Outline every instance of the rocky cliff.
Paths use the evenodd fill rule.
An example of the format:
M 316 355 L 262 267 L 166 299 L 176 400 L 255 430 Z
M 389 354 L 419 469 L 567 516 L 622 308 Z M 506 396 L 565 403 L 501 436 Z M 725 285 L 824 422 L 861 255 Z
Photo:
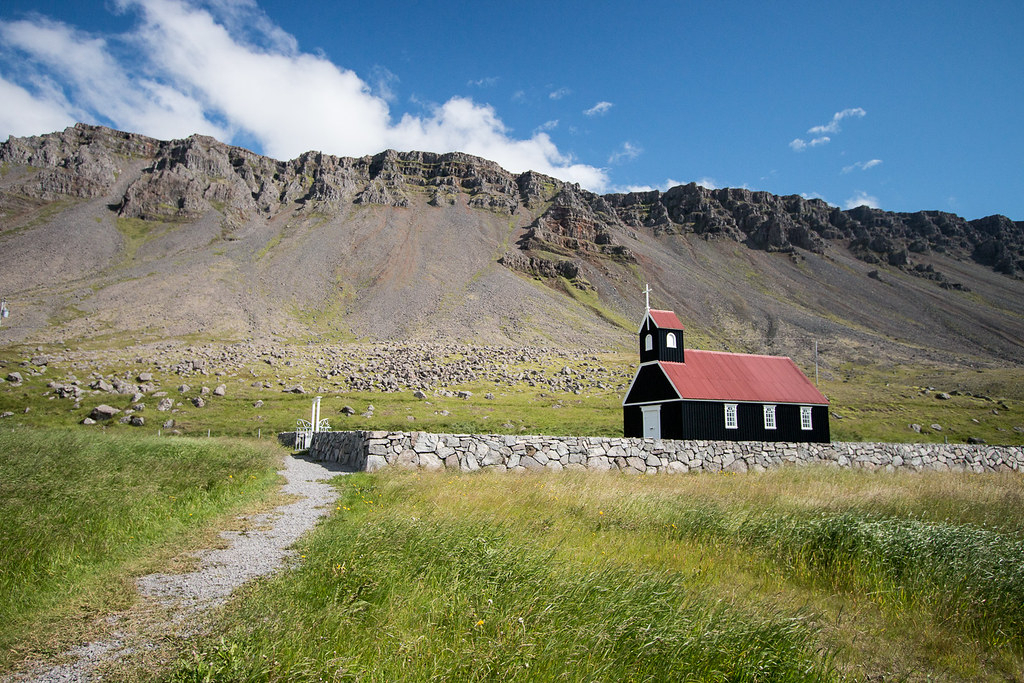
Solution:
M 630 259 L 629 250 L 614 242 L 612 228 L 628 228 L 660 234 L 686 234 L 733 240 L 759 250 L 791 252 L 796 249 L 822 253 L 827 242 L 842 242 L 867 263 L 909 264 L 913 255 L 933 251 L 973 260 L 1010 276 L 1024 271 L 1024 224 L 999 215 L 968 221 L 952 213 L 933 211 L 898 213 L 865 207 L 843 210 L 818 200 L 731 188 L 711 189 L 691 184 L 660 191 L 599 195 L 535 172 L 512 174 L 490 161 L 461 153 L 387 152 L 360 158 L 341 158 L 311 151 L 291 161 L 276 161 L 198 134 L 182 140 L 164 141 L 81 123 L 60 133 L 30 138 L 13 138 L 0 145 L 0 163 L 40 169 L 6 191 L 45 201 L 67 196 L 90 198 L 104 195 L 113 186 L 125 162 L 136 158 L 149 162 L 142 175 L 127 187 L 117 206 L 118 215 L 149 220 L 190 220 L 216 208 L 231 226 L 257 216 L 272 216 L 295 202 L 323 212 L 350 203 L 408 207 L 411 195 L 420 195 L 435 207 L 453 204 L 460 192 L 469 196 L 468 206 L 513 215 L 519 208 L 542 209 L 519 246 L 524 250 L 549 248 L 562 253 L 590 252 Z M 524 260 L 510 257 L 510 266 L 522 265 Z
M 846 334 L 868 338 L 930 334 L 947 346 L 983 347 L 998 355 L 1022 356 L 1018 274 L 1024 273 L 1024 224 L 999 215 L 971 221 L 939 211 L 896 213 L 862 207 L 845 211 L 817 200 L 737 189 L 708 189 L 691 184 L 660 191 L 599 195 L 536 172 L 511 174 L 492 162 L 462 153 L 388 152 L 351 159 L 312 152 L 280 162 L 200 135 L 169 141 L 80 124 L 61 132 L 0 143 L 0 238 L 10 260 L 7 286 L 42 307 L 24 335 L 57 326 L 64 333 L 90 336 L 141 328 L 176 334 L 229 328 L 233 334 L 255 334 L 268 328 L 299 335 L 343 321 L 336 332 L 361 336 L 529 336 L 573 342 L 628 340 L 628 321 L 636 317 L 636 290 L 647 280 L 661 288 L 663 303 L 723 338 L 745 328 L 781 340 L 836 327 L 837 311 L 857 300 L 837 325 Z M 913 306 L 885 321 L 893 289 Z M 976 291 L 974 298 L 936 300 L 937 292 Z M 172 291 L 181 312 L 152 299 Z M 964 313 L 975 316 L 976 331 L 963 330 Z M 123 301 L 137 301 L 129 314 Z

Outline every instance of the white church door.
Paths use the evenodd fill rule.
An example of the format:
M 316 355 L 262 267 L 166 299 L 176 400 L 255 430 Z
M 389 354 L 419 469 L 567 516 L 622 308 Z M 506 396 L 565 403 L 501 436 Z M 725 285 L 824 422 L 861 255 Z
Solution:
M 661 405 L 653 405 L 651 406 L 642 406 L 643 422 L 643 434 L 644 438 L 661 439 L 661 421 L 660 419 Z

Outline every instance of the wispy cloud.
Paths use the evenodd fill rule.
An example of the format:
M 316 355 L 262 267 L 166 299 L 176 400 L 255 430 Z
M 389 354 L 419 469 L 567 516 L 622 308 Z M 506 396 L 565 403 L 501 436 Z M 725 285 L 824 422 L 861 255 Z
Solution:
M 827 136 L 821 136 L 823 137 L 814 138 L 809 141 L 806 141 L 800 138 L 796 138 L 788 144 L 795 151 L 803 151 L 809 147 L 815 147 L 826 144 L 832 139 Z
M 537 127 L 534 131 L 541 132 L 553 130 L 559 125 L 559 120 L 556 119 L 547 121 Z
M 814 136 L 825 134 L 837 134 L 840 130 L 839 123 L 844 119 L 850 117 L 862 118 L 867 114 L 863 108 L 857 107 L 855 108 L 848 108 L 834 114 L 831 121 L 827 124 L 813 127 L 807 131 L 808 134 Z
M 494 87 L 499 81 L 498 77 L 491 76 L 473 80 L 469 80 L 467 83 L 468 86 L 481 87 L 479 88 L 490 87 Z
M 870 195 L 863 191 L 858 190 L 853 197 L 851 197 L 845 201 L 844 208 L 848 210 L 861 206 L 867 206 L 871 208 L 880 208 L 878 198 L 874 196 Z
M 611 154 L 608 161 L 609 164 L 617 164 L 623 161 L 632 161 L 639 157 L 643 152 L 642 148 L 627 141 L 626 140 L 618 150 Z
M 807 130 L 807 134 L 811 139 L 796 138 L 788 144 L 795 151 L 799 152 L 811 148 L 827 144 L 831 141 L 831 136 L 840 132 L 840 122 L 848 117 L 863 118 L 867 112 L 861 107 L 845 109 L 835 113 L 829 123 L 822 125 L 814 126 Z
M 549 93 L 549 98 L 553 100 L 559 100 L 571 94 L 572 94 L 572 90 L 566 87 L 561 87 Z
M 393 121 L 388 102 L 394 80 L 378 71 L 375 87 L 352 71 L 332 62 L 323 55 L 300 51 L 294 38 L 277 26 L 250 0 L 118 0 L 118 6 L 138 16 L 138 24 L 125 34 L 95 35 L 37 16 L 14 22 L 0 21 L 0 49 L 18 68 L 0 73 L 0 140 L 10 134 L 38 134 L 60 128 L 75 119 L 96 122 L 161 138 L 182 137 L 199 132 L 231 142 L 236 136 L 276 159 L 290 159 L 309 149 L 355 157 L 391 148 L 444 152 L 458 150 L 492 159 L 514 172 L 532 169 L 602 192 L 609 184 L 606 170 L 576 162 L 572 155 L 560 151 L 544 130 L 525 138 L 513 137 L 492 106 L 456 96 L 441 104 L 426 105 L 423 115 L 406 114 Z
M 717 182 L 713 178 L 707 177 L 703 177 L 695 182 L 698 186 L 711 190 L 719 189 Z
M 399 77 L 385 67 L 376 64 L 371 70 L 371 77 L 374 81 L 374 85 L 373 92 L 383 99 L 388 102 L 394 102 L 397 98 L 393 87 L 400 81 Z
M 584 115 L 591 117 L 604 114 L 614 106 L 613 103 L 605 101 L 601 101 L 596 103 L 593 107 L 583 111 Z
M 855 162 L 854 164 L 847 166 L 842 169 L 842 173 L 847 173 L 858 169 L 864 171 L 884 163 L 879 159 L 872 159 L 864 162 Z

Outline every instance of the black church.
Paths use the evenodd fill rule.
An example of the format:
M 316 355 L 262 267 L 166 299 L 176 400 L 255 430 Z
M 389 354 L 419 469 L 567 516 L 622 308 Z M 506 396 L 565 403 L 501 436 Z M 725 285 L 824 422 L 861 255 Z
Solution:
M 648 308 L 639 330 L 640 365 L 623 402 L 624 436 L 631 437 L 700 440 L 830 442 L 828 401 L 790 358 L 784 357 L 683 349 L 683 326 L 674 312 Z

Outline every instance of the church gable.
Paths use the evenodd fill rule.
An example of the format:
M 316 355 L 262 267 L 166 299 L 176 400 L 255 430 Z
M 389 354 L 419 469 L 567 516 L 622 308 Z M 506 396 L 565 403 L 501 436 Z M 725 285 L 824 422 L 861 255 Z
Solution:
M 657 362 L 640 367 L 628 391 L 623 405 L 676 400 L 680 398 L 668 377 Z

